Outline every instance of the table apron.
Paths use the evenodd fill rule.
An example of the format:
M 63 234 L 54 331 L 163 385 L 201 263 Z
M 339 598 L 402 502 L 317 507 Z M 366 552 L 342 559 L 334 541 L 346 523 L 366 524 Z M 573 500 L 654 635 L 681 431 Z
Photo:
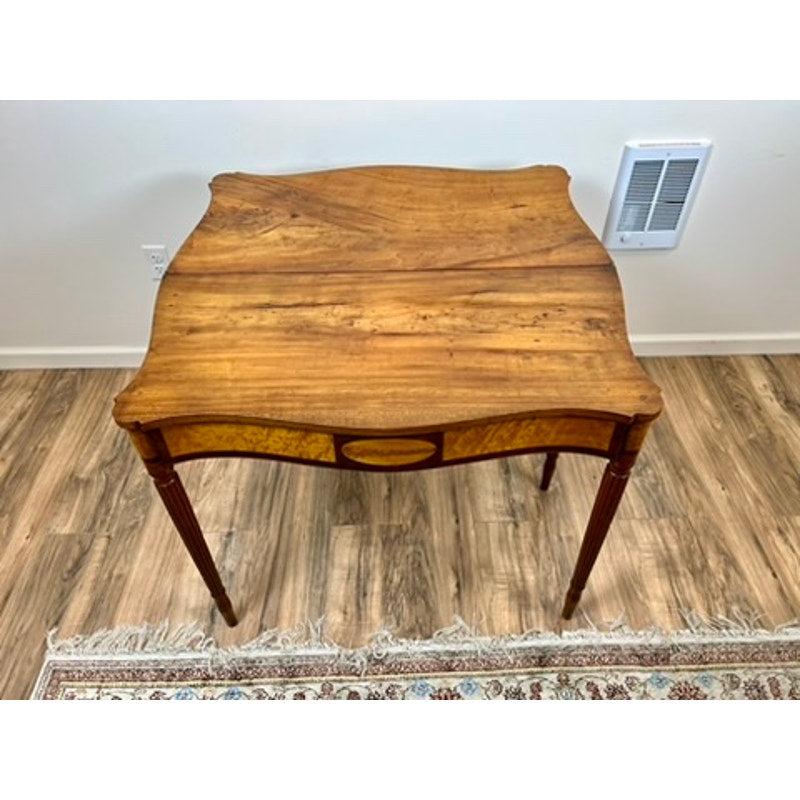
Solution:
M 428 468 L 531 452 L 552 451 L 572 451 L 613 458 L 624 451 L 638 452 L 650 421 L 628 421 L 568 415 L 511 419 L 472 424 L 423 433 L 337 433 L 286 427 L 254 422 L 208 421 L 170 422 L 146 431 L 128 431 L 144 461 L 155 460 L 177 462 L 200 458 L 226 456 L 252 456 L 349 469 L 384 471 Z

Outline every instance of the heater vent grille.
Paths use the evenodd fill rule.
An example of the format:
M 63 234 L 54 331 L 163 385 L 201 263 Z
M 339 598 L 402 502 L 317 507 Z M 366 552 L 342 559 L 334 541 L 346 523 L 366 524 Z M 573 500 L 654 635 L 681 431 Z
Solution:
M 674 247 L 685 224 L 710 148 L 710 142 L 660 144 L 656 147 L 642 143 L 631 143 L 626 146 L 603 237 L 604 244 L 610 249 L 631 248 L 661 248 Z

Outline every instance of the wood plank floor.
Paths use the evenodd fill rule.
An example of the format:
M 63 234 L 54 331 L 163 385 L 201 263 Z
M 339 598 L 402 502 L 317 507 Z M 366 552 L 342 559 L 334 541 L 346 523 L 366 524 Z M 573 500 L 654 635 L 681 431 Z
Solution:
M 195 462 L 179 467 L 242 623 L 232 630 L 222 622 L 124 433 L 110 420 L 111 401 L 133 373 L 124 369 L 0 372 L 0 697 L 28 697 L 42 661 L 47 631 L 57 626 L 59 637 L 145 622 L 199 622 L 224 645 L 242 644 L 267 628 L 287 628 L 324 617 L 326 635 L 344 645 L 356 646 L 385 624 L 399 636 L 426 638 L 458 616 L 487 634 L 557 628 L 563 597 L 604 462 L 587 456 L 562 455 L 551 489 L 543 494 L 536 487 L 544 456 L 525 456 L 415 473 L 359 473 L 240 459 Z M 800 618 L 800 356 L 646 359 L 643 365 L 665 392 L 666 411 L 653 428 L 570 629 L 622 619 L 633 627 L 684 628 L 681 610 L 728 616 L 737 608 L 759 615 L 767 628 Z

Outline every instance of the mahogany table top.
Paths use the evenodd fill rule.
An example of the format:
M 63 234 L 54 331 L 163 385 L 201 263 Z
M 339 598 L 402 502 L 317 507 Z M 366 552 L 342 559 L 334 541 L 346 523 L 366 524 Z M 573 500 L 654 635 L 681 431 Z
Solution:
M 398 434 L 441 430 L 469 422 L 575 415 L 631 423 L 653 419 L 661 409 L 660 392 L 643 371 L 629 349 L 620 283 L 608 254 L 571 205 L 566 171 L 558 167 L 535 167 L 505 171 L 480 171 L 417 167 L 366 167 L 284 176 L 226 174 L 214 177 L 210 207 L 169 266 L 158 292 L 150 346 L 137 376 L 115 401 L 114 419 L 132 432 L 177 422 L 257 422 L 341 434 Z

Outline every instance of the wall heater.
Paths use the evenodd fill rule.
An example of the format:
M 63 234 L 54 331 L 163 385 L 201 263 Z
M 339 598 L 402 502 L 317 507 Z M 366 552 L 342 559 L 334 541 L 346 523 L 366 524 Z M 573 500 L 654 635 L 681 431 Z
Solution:
M 673 248 L 677 245 L 696 194 L 710 152 L 711 142 L 706 140 L 671 142 L 628 142 L 625 147 L 603 235 L 603 243 L 609 249 Z

